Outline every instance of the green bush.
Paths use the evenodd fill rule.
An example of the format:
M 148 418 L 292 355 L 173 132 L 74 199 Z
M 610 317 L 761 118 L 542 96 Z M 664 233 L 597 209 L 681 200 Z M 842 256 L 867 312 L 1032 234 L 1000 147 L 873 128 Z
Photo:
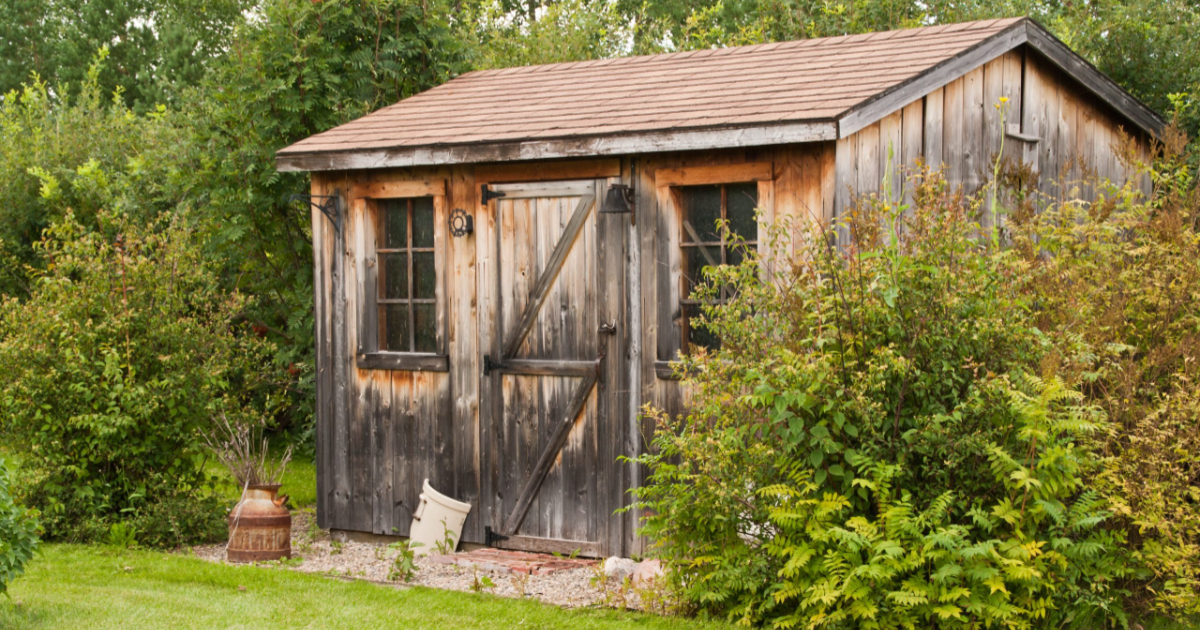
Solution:
M 1174 129 L 1167 130 L 1154 163 L 1138 166 L 1151 177 L 1155 187 L 1150 199 L 1133 187 L 1096 186 L 1101 196 L 1095 203 L 1071 202 L 1049 207 L 1029 221 L 1013 224 L 1012 251 L 1023 268 L 1024 285 L 1016 289 L 1037 301 L 1036 324 L 1054 346 L 1045 363 L 1077 384 L 1088 400 L 1108 415 L 1115 430 L 1099 434 L 1088 445 L 1105 460 L 1092 485 L 1107 498 L 1114 516 L 1109 525 L 1124 530 L 1134 557 L 1149 573 L 1129 584 L 1135 605 L 1173 616 L 1200 614 L 1200 389 L 1200 193 L 1195 176 L 1195 156 L 1184 153 L 1188 138 Z
M 8 585 L 24 572 L 24 566 L 32 557 L 38 546 L 40 530 L 36 511 L 24 508 L 14 501 L 10 488 L 10 472 L 3 458 L 0 458 L 0 594 L 7 594 Z
M 248 303 L 241 295 L 220 291 L 216 274 L 198 253 L 193 234 L 177 220 L 146 229 L 101 212 L 99 231 L 87 231 L 71 217 L 51 227 L 37 249 L 46 262 L 25 302 L 10 298 L 0 306 L 0 416 L 0 428 L 24 456 L 20 489 L 27 502 L 41 510 L 48 535 L 69 540 L 101 538 L 113 522 L 135 520 L 142 531 L 169 545 L 196 536 L 208 538 L 224 514 L 219 510 L 180 518 L 179 502 L 197 501 L 210 492 L 203 467 L 206 456 L 200 433 L 217 413 L 237 413 L 269 403 L 267 347 L 256 336 L 243 334 L 238 319 Z
M 843 225 L 853 245 L 838 253 L 818 227 L 793 240 L 788 224 L 773 227 L 766 256 L 710 271 L 701 300 L 720 287 L 732 287 L 732 300 L 706 308 L 702 324 L 721 338 L 720 349 L 682 358 L 679 364 L 692 404 L 685 418 L 659 418 L 648 486 L 640 492 L 646 528 L 681 597 L 699 611 L 756 625 L 850 627 L 1094 627 L 1124 621 L 1125 584 L 1146 576 L 1125 550 L 1125 532 L 1108 527 L 1112 514 L 1107 499 L 1084 481 L 1103 470 L 1103 461 L 1084 444 L 1112 429 L 1103 411 L 1044 365 L 1054 349 L 1034 323 L 1035 302 L 1025 289 L 1024 260 L 981 236 L 967 201 L 949 192 L 940 177 L 926 173 L 916 178 L 912 208 L 873 199 L 864 201 Z

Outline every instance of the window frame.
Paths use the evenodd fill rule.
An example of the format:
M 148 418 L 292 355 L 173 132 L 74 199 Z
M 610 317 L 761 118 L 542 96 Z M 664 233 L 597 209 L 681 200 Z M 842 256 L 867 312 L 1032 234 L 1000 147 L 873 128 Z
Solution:
M 655 171 L 655 188 L 660 216 L 658 242 L 662 245 L 657 253 L 659 273 L 659 286 L 667 290 L 660 292 L 659 300 L 666 301 L 658 307 L 656 374 L 659 379 L 671 380 L 675 378 L 671 365 L 685 350 L 684 336 L 685 328 L 683 309 L 687 279 L 684 272 L 682 232 L 684 211 L 682 189 L 689 186 L 757 183 L 760 215 L 757 247 L 761 248 L 764 241 L 763 226 L 774 221 L 774 165 L 770 162 L 746 162 L 748 163 L 659 169 Z M 722 216 L 727 212 L 723 193 Z M 727 244 L 722 245 L 722 261 Z
M 726 232 L 720 233 L 720 241 L 701 241 L 696 226 L 691 226 L 691 240 L 684 240 L 683 235 L 691 224 L 682 219 L 687 209 L 682 201 L 686 189 L 704 186 L 719 186 L 720 194 L 719 208 L 721 221 L 728 222 L 729 187 L 756 183 L 743 181 L 730 183 L 682 185 L 676 187 L 680 201 L 678 206 L 681 232 L 679 237 L 681 286 L 679 303 L 681 332 L 680 337 L 680 352 L 685 354 L 689 352 L 689 317 L 683 309 L 693 310 L 689 307 L 701 307 L 706 304 L 723 304 L 729 300 L 729 289 L 722 287 L 720 296 L 715 300 L 702 300 L 689 297 L 689 279 L 697 283 L 703 280 L 696 275 L 684 270 L 688 265 L 688 258 L 682 254 L 688 250 L 717 248 L 720 258 L 718 265 L 729 264 L 729 253 L 735 239 Z M 755 238 L 744 243 L 757 249 L 760 242 L 757 232 Z
M 360 369 L 449 372 L 447 331 L 448 281 L 445 270 L 449 261 L 445 182 L 438 180 L 415 180 L 411 181 L 377 182 L 366 186 L 361 196 L 354 200 L 352 221 L 358 272 L 358 315 L 356 363 Z M 379 313 L 381 306 L 390 303 L 409 303 L 409 348 L 415 348 L 415 312 L 411 305 L 432 303 L 435 311 L 435 352 L 385 350 L 381 348 Z M 416 199 L 423 197 L 433 198 L 433 248 L 413 248 L 411 202 L 408 211 L 406 246 L 400 249 L 379 247 L 385 202 Z M 382 299 L 380 295 L 381 253 L 406 253 L 409 285 L 408 297 L 403 299 Z M 413 251 L 432 251 L 435 273 L 434 298 L 414 298 Z

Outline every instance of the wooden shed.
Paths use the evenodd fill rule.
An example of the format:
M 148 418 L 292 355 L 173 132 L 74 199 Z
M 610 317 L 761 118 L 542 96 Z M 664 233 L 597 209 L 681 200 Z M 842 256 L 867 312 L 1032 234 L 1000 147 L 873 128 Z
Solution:
M 518 549 L 629 555 L 639 549 L 635 513 L 618 513 L 643 472 L 621 459 L 643 452 L 650 428 L 638 412 L 645 403 L 680 412 L 683 398 L 668 364 L 682 352 L 712 341 L 690 326 L 689 288 L 702 267 L 737 256 L 713 225 L 720 217 L 751 244 L 759 237 L 756 208 L 765 222 L 784 215 L 829 221 L 843 213 L 852 195 L 878 192 L 886 172 L 919 161 L 942 166 L 950 182 L 972 192 L 984 184 L 1002 140 L 1039 174 L 1047 194 L 1091 194 L 1057 189 L 1057 182 L 1095 173 L 1122 184 L 1128 177 L 1113 148 L 1122 127 L 1147 149 L 1163 120 L 1031 20 L 1019 18 L 713 50 L 474 72 L 277 152 L 279 170 L 312 172 L 316 329 L 318 524 L 336 530 L 406 536 L 423 481 L 473 506 L 462 541 Z M 1002 129 L 997 102 L 1007 97 L 1006 126 Z

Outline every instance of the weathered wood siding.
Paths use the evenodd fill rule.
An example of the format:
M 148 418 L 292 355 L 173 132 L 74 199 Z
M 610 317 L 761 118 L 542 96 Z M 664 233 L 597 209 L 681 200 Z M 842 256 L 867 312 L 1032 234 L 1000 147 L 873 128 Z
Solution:
M 424 478 L 446 493 L 475 506 L 464 528 L 463 541 L 483 543 L 487 525 L 498 531 L 522 479 L 505 479 L 497 462 L 518 436 L 483 403 L 501 395 L 510 411 L 518 391 L 490 392 L 492 380 L 482 377 L 482 358 L 495 344 L 496 322 L 513 319 L 512 305 L 496 313 L 495 203 L 479 204 L 479 183 L 573 179 L 582 175 L 613 172 L 606 181 L 634 183 L 636 214 L 599 215 L 586 233 L 584 249 L 600 269 L 595 287 L 597 309 L 581 326 L 614 323 L 618 333 L 605 341 L 601 383 L 588 403 L 587 416 L 600 416 L 576 439 L 603 464 L 586 471 L 567 458 L 567 468 L 547 477 L 550 490 L 574 483 L 590 514 L 564 514 L 562 504 L 534 505 L 525 529 L 549 538 L 586 537 L 598 539 L 605 552 L 631 553 L 637 549 L 635 514 L 613 515 L 631 500 L 627 492 L 645 473 L 616 459 L 643 452 L 653 426 L 632 414 L 633 405 L 651 404 L 675 414 L 683 411 L 685 399 L 678 383 L 663 376 L 663 364 L 675 358 L 681 344 L 678 301 L 658 300 L 662 291 L 678 295 L 678 253 L 670 246 L 679 227 L 676 214 L 660 211 L 654 194 L 656 170 L 752 163 L 769 166 L 770 185 L 760 187 L 760 200 L 768 219 L 786 214 L 805 220 L 829 220 L 833 210 L 833 142 L 752 150 L 668 154 L 603 161 L 568 161 L 521 166 L 489 165 L 314 174 L 313 194 L 341 193 L 347 204 L 344 245 L 339 245 L 331 223 L 317 212 L 313 214 L 314 266 L 316 276 L 318 520 L 322 527 L 406 536 Z M 449 372 L 363 369 L 356 359 L 361 311 L 373 288 L 363 278 L 362 254 L 372 236 L 368 203 L 355 203 L 392 183 L 445 181 L 445 195 L 438 207 L 438 248 L 445 294 L 439 345 L 449 357 Z M 464 208 L 475 218 L 475 234 L 452 239 L 440 232 L 450 210 Z M 556 356 L 554 340 L 541 333 L 534 341 L 548 359 Z M 629 282 L 640 283 L 640 309 L 631 308 Z M 333 294 L 334 274 L 342 273 L 340 297 Z M 640 353 L 634 358 L 631 334 L 639 334 Z M 506 229 L 519 230 L 510 209 Z M 641 261 L 636 271 L 629 268 L 633 257 Z M 640 251 L 632 257 L 631 238 Z
M 1131 174 L 1118 158 L 1120 128 L 1136 136 L 1144 153 L 1147 140 L 1108 107 L 1034 51 L 1023 47 L 1006 53 L 853 134 L 837 141 L 835 215 L 840 217 L 856 194 L 883 194 L 886 186 L 895 199 L 909 199 L 910 191 L 900 166 L 913 170 L 919 161 L 942 170 L 951 186 L 972 194 L 991 181 L 995 160 L 1003 145 L 1004 156 L 1020 158 L 1039 174 L 1039 190 L 1050 199 L 1092 198 L 1095 192 L 1084 180 L 1095 178 L 1106 179 L 1118 186 L 1125 185 Z M 990 211 L 980 215 L 985 228 L 990 222 Z M 1149 179 L 1141 178 L 1136 184 L 1148 191 Z M 1005 97 L 1002 127 L 1000 100 Z

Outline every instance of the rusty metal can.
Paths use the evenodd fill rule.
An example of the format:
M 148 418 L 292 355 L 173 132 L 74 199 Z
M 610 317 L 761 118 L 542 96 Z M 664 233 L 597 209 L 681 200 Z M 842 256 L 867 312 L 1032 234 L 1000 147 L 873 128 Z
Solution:
M 290 512 L 283 506 L 287 499 L 287 495 L 277 496 L 280 485 L 252 485 L 247 487 L 240 502 L 233 509 L 228 517 L 229 533 L 229 543 L 227 549 L 227 561 L 239 563 L 277 560 L 291 557 L 290 539 L 292 518 Z

